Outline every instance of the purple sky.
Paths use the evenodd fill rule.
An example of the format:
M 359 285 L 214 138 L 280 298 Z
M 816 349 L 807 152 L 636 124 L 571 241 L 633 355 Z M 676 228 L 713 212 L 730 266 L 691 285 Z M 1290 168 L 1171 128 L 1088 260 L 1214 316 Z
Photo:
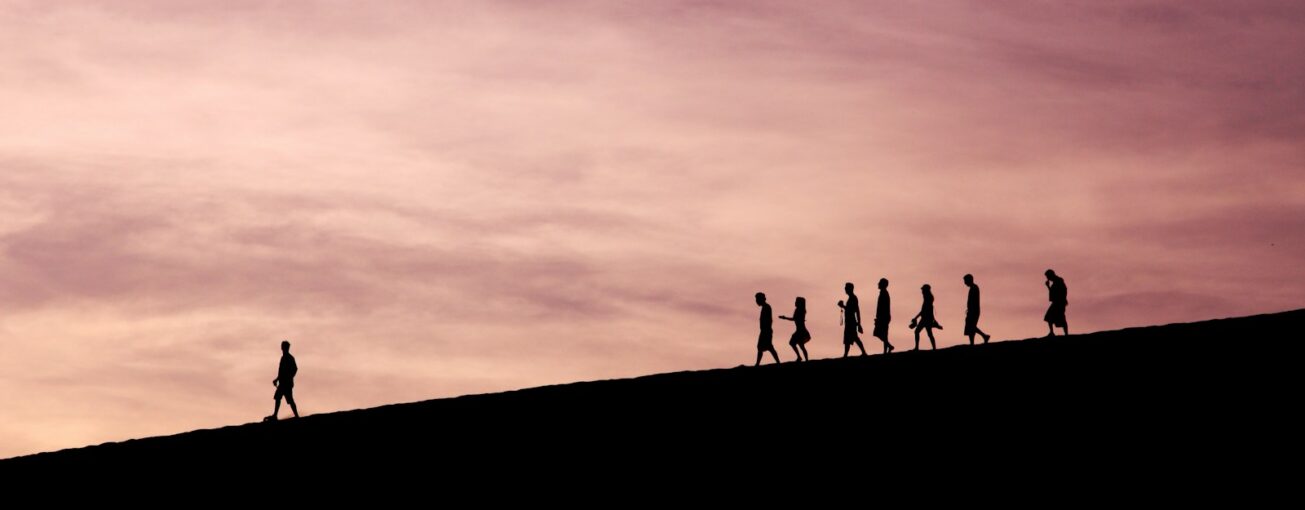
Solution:
M 280 339 L 291 340 L 301 368 L 296 391 L 302 410 L 311 413 L 559 382 L 751 363 L 755 350 L 755 291 L 766 291 L 779 314 L 799 295 L 808 298 L 813 357 L 841 355 L 837 307 L 843 281 L 856 282 L 867 305 L 881 275 L 893 281 L 895 344 L 906 345 L 922 282 L 934 285 L 944 346 L 962 342 L 965 272 L 984 288 L 983 328 L 1003 339 L 1045 334 L 1043 270 L 1054 267 L 1069 282 L 1071 329 L 1083 331 L 1286 310 L 1305 304 L 1305 5 L 1295 1 L 717 2 L 267 2 L 238 1 L 60 2 L 0 0 L 0 410 L 0 456 L 257 420 L 269 413 Z M 792 329 L 777 325 L 780 349 Z

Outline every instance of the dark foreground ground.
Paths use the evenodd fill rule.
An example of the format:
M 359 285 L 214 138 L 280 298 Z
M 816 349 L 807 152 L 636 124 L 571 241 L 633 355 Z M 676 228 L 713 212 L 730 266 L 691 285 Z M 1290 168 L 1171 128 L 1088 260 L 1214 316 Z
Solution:
M 46 479 L 68 473 L 121 476 L 151 473 L 205 480 L 210 472 L 261 478 L 264 491 L 307 477 L 346 479 L 373 488 L 375 481 L 420 475 L 427 479 L 421 491 L 490 486 L 483 496 L 520 496 L 525 487 L 579 486 L 595 492 L 613 484 L 638 490 L 621 495 L 625 504 L 694 487 L 735 487 L 750 495 L 885 488 L 901 481 L 939 485 L 977 475 L 1035 489 L 1032 481 L 1070 483 L 1075 492 L 1048 495 L 1047 504 L 1066 505 L 1093 492 L 1165 488 L 1184 496 L 1153 503 L 1190 501 L 1222 481 L 1224 492 L 1294 488 L 1302 434 L 1297 349 L 1305 311 L 937 350 L 795 364 L 663 374 L 631 379 L 581 383 L 395 405 L 108 444 L 0 461 L 0 472 Z M 390 484 L 384 491 L 414 489 Z

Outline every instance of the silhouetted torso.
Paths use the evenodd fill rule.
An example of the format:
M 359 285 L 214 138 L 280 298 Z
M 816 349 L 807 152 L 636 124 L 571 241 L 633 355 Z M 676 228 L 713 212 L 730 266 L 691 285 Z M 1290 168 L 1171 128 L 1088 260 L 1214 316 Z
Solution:
M 931 325 L 935 324 L 934 315 L 934 297 L 931 295 L 924 296 L 920 314 L 921 323 L 927 325 Z
M 1049 289 L 1049 299 L 1052 303 L 1062 305 L 1067 304 L 1067 287 L 1063 278 L 1056 277 Z
M 297 365 L 293 356 L 285 352 L 281 358 L 278 373 L 278 378 L 280 386 L 289 388 L 294 386 L 294 378 L 297 372 Z
M 767 303 L 761 305 L 761 310 L 759 320 L 761 332 L 772 332 L 772 314 L 770 305 Z
M 890 296 L 886 290 L 881 289 L 879 292 L 875 318 L 876 322 L 880 322 L 887 323 L 891 321 L 891 313 Z
M 798 330 L 805 330 L 805 321 L 806 309 L 795 309 L 792 318 Z
M 967 305 L 967 315 L 978 315 L 980 311 L 980 295 L 979 288 L 976 284 L 970 286 L 968 294 Z
M 857 327 L 859 324 L 860 313 L 859 306 L 859 298 L 855 295 L 850 295 L 845 305 L 845 316 L 844 325 L 846 330 L 856 331 Z

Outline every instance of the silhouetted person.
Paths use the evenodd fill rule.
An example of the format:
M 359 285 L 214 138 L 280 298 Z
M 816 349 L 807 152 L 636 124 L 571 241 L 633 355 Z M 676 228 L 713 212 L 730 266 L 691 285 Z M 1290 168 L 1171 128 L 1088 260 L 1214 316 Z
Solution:
M 1067 336 L 1068 332 L 1066 315 L 1067 299 L 1067 289 L 1064 279 L 1060 277 L 1052 270 L 1048 269 L 1045 273 L 1046 279 L 1045 284 L 1049 291 L 1049 297 L 1050 305 L 1044 317 L 1049 327 L 1049 336 L 1055 336 L 1054 327 L 1061 327 Z
M 809 361 L 809 355 L 805 348 L 805 344 L 812 338 L 805 325 L 806 311 L 805 298 L 801 297 L 797 297 L 795 301 L 795 310 L 792 317 L 779 316 L 779 319 L 794 321 L 796 329 L 791 338 L 789 343 L 797 356 L 797 361 Z
M 281 399 L 284 397 L 297 419 L 299 416 L 293 395 L 294 379 L 297 373 L 297 365 L 294 358 L 289 352 L 291 343 L 283 340 L 281 347 L 283 354 L 280 360 L 277 378 L 272 382 L 276 388 L 274 396 L 275 402 L 274 413 L 266 419 L 275 422 L 278 418 Z
M 991 336 L 980 330 L 977 325 L 980 314 L 980 289 L 974 282 L 972 274 L 966 274 L 963 278 L 965 285 L 969 287 L 966 312 L 965 327 L 964 334 L 968 336 L 970 345 L 974 345 L 975 334 L 983 337 L 983 343 L 987 344 Z
M 888 328 L 891 321 L 890 298 L 887 289 L 889 282 L 886 278 L 881 278 L 878 283 L 879 292 L 874 323 L 873 336 L 880 339 L 883 344 L 884 354 L 889 353 L 896 349 L 888 340 Z
M 914 329 L 915 337 L 915 350 L 919 350 L 920 330 L 926 330 L 931 345 L 931 349 L 936 349 L 936 344 L 933 332 L 933 328 L 943 329 L 941 325 L 936 321 L 934 314 L 934 297 L 931 291 L 931 286 L 926 284 L 921 287 L 923 298 L 923 302 L 920 312 L 911 320 L 910 327 Z
M 760 333 L 757 345 L 757 356 L 755 366 L 759 366 L 764 353 L 769 351 L 775 359 L 776 363 L 780 362 L 778 355 L 773 346 L 772 313 L 770 305 L 766 303 L 766 298 L 764 293 L 758 292 L 755 296 L 756 303 L 761 307 L 759 320 L 760 324 Z
M 845 284 L 845 291 L 849 297 L 845 305 L 841 300 L 838 305 L 843 309 L 844 321 L 844 344 L 845 348 L 843 357 L 847 357 L 849 353 L 851 345 L 856 344 L 861 352 L 862 357 L 867 354 L 861 341 L 858 335 L 864 331 L 861 325 L 861 316 L 859 306 L 859 300 L 853 291 L 854 285 L 849 282 Z

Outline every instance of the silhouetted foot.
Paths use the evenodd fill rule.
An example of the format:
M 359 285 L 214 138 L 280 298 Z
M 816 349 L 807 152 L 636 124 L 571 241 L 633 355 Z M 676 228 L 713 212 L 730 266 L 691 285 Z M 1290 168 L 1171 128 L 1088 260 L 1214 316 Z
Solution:
M 990 335 L 986 334 L 983 337 L 983 343 L 986 344 L 987 344 L 990 338 Z
M 271 415 L 266 417 L 263 419 L 263 422 L 273 422 L 277 421 L 277 416 L 275 415 Z

